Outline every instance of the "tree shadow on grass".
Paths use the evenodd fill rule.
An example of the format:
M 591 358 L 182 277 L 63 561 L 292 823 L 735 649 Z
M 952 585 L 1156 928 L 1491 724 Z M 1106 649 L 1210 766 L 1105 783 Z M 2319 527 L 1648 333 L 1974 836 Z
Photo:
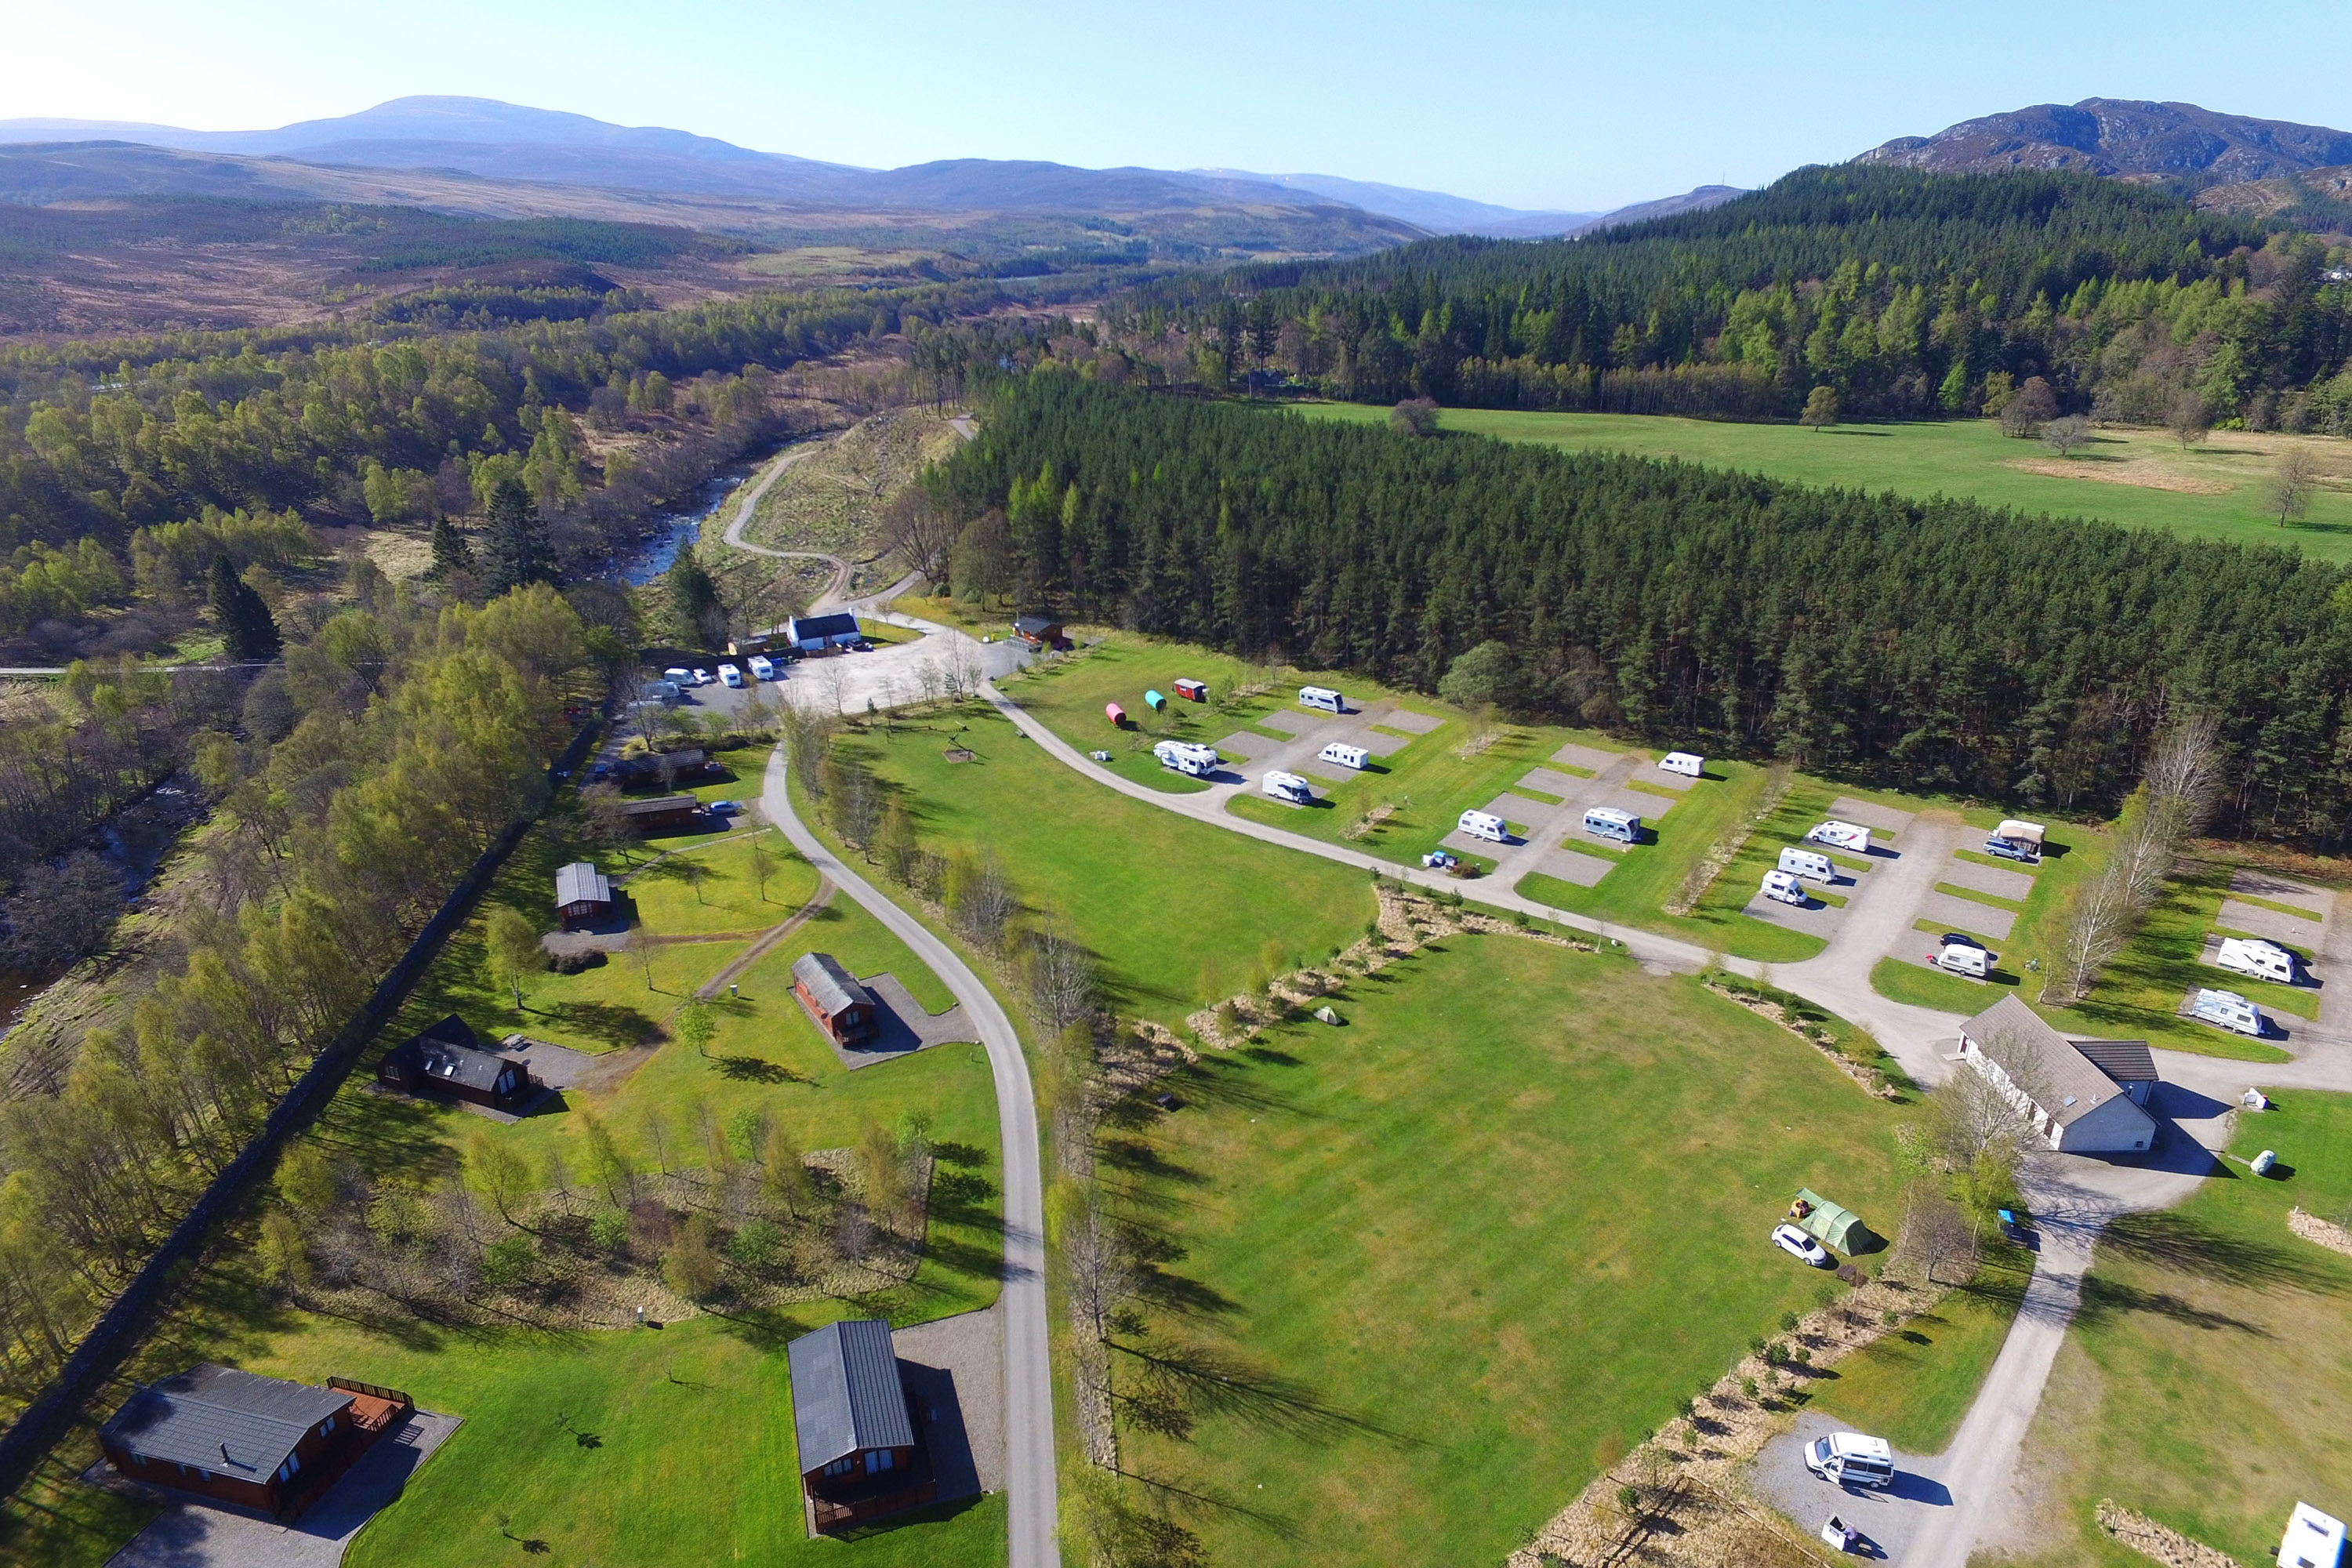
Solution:
M 774 1351 L 809 1331 L 809 1325 L 780 1309 L 766 1307 L 728 1312 L 707 1307 L 706 1313 L 721 1325 L 721 1331 L 763 1351 Z
M 1114 1473 L 1150 1490 L 1157 1498 L 1187 1512 L 1217 1512 L 1244 1520 L 1286 1542 L 1300 1540 L 1303 1532 L 1293 1518 L 1239 1502 L 1220 1493 L 1197 1490 L 1121 1468 L 1114 1468 Z
M 1398 1447 L 1427 1447 L 1424 1440 L 1327 1400 L 1307 1384 L 1291 1381 L 1250 1362 L 1208 1347 L 1169 1342 L 1133 1342 L 1112 1339 L 1106 1343 L 1134 1363 L 1144 1378 L 1161 1383 L 1198 1415 L 1225 1417 L 1257 1429 L 1303 1440 L 1330 1441 L 1342 1436 L 1370 1436 Z
M 761 1058 L 746 1055 L 714 1054 L 708 1058 L 722 1077 L 732 1082 L 771 1085 L 788 1083 L 814 1083 L 814 1079 L 783 1064 Z
M 951 1141 L 939 1141 L 929 1146 L 936 1161 L 947 1164 L 968 1168 L 985 1167 L 990 1162 L 990 1157 L 985 1151 L 976 1146 Z
M 1307 1114 L 1289 1097 L 1271 1092 L 1254 1081 L 1250 1069 L 1254 1064 L 1237 1058 L 1205 1056 L 1170 1078 L 1182 1098 L 1202 1105 L 1217 1105 L 1260 1113 L 1276 1111 L 1303 1116 Z
M 1160 1150 L 1139 1139 L 1117 1137 L 1099 1139 L 1096 1144 L 1096 1155 L 1102 1163 L 1132 1178 L 1172 1181 L 1189 1186 L 1206 1185 L 1210 1179 L 1207 1175 L 1167 1158 Z
M 2297 1249 L 2216 1227 L 2196 1216 L 2172 1210 L 2126 1215 L 2111 1224 L 2102 1238 L 2101 1247 L 2135 1259 L 2192 1277 L 2244 1288 L 2285 1285 L 2318 1293 L 2340 1294 L 2345 1288 L 2339 1277 Z
M 656 1021 L 638 1008 L 627 1005 L 579 1001 L 558 1003 L 541 1015 L 562 1031 L 601 1043 L 610 1048 L 623 1048 L 653 1041 L 658 1037 Z
M 2261 1340 L 2275 1338 L 2268 1327 L 2190 1303 L 2167 1291 L 2147 1291 L 2094 1275 L 2084 1280 L 2076 1320 L 2093 1325 L 2130 1312 L 2158 1316 L 2206 1331 L 2231 1329 Z

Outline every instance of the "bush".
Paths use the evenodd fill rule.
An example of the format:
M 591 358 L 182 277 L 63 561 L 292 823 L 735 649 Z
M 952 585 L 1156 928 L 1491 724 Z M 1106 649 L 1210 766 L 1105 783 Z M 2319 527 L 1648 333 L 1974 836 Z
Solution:
M 591 1243 L 605 1253 L 617 1255 L 626 1251 L 630 1237 L 631 1224 L 629 1214 L 618 1208 L 606 1208 L 599 1211 L 591 1217 L 588 1227 Z
M 532 1245 L 528 1236 L 518 1233 L 505 1237 L 488 1247 L 483 1254 L 481 1277 L 485 1284 L 495 1289 L 512 1290 L 527 1281 L 533 1258 Z
M 711 1245 L 711 1227 L 706 1216 L 698 1214 L 690 1215 L 679 1228 L 663 1265 L 664 1279 L 669 1288 L 687 1300 L 698 1301 L 707 1298 L 715 1290 L 719 1279 L 719 1258 Z
M 772 1223 L 763 1220 L 754 1220 L 741 1227 L 728 1243 L 727 1251 L 729 1258 L 739 1267 L 756 1271 L 771 1268 L 782 1252 L 783 1238 L 781 1229 Z

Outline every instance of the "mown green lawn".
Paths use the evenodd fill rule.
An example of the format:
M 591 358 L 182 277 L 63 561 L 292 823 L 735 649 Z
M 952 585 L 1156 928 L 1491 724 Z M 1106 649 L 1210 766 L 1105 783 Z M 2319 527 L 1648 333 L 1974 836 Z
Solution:
M 1935 1310 L 1916 1317 L 1812 1381 L 1811 1406 L 1860 1430 L 1882 1436 L 1908 1454 L 1939 1454 L 1950 1442 L 2007 1336 L 2032 1271 L 2031 1254 L 1995 1241 L 1973 1280 L 1952 1292 Z
M 1118 1011 L 1173 1023 L 1201 1005 L 1239 989 L 1271 946 L 1293 961 L 1319 960 L 1360 936 L 1375 908 L 1367 878 L 1351 868 L 1267 847 L 1121 796 L 1048 756 L 991 709 L 972 703 L 961 710 L 853 734 L 844 743 L 866 757 L 886 784 L 902 795 L 926 847 L 940 852 L 990 848 L 998 855 L 1034 921 L 1052 917 L 1092 948 Z M 950 763 L 945 751 L 969 747 L 974 761 Z
M 1235 690 L 1268 676 L 1244 661 L 1187 646 L 1121 632 L 999 681 L 999 689 L 1081 751 L 1108 750 L 1113 756 L 1108 767 L 1118 775 L 1171 793 L 1197 793 L 1209 785 L 1160 766 L 1150 747 L 1162 738 L 1212 744 L 1294 696 L 1297 681 L 1254 699 L 1236 699 Z M 1174 682 L 1178 678 L 1201 679 L 1211 685 L 1210 700 L 1196 703 L 1175 696 Z M 1114 729 L 1104 710 L 1108 702 L 1118 702 L 1132 721 L 1127 729 Z M 1169 700 L 1157 714 L 1148 707 L 1144 695 L 1154 689 Z
M 2288 1173 L 2260 1179 L 2234 1162 L 2178 1209 L 2119 1221 L 2101 1241 L 2076 1319 L 2026 1445 L 2022 1464 L 2052 1502 L 2042 1536 L 2053 1544 L 2021 1560 L 2039 1568 L 2089 1563 L 2126 1568 L 2146 1562 L 2107 1539 L 2093 1521 L 2096 1501 L 2109 1497 L 2249 1565 L 2273 1562 L 2290 1508 L 2300 1499 L 2340 1516 L 2352 1491 L 2352 1344 L 2343 1329 L 2352 1307 L 2352 1260 L 2291 1234 L 2285 1222 L 2291 1205 L 2341 1222 L 2352 1202 L 2352 1098 L 2290 1092 L 2268 1113 L 2242 1117 L 2231 1152 L 2242 1160 L 2271 1147 Z
M 1877 1226 L 1894 1226 L 1895 1110 L 1866 1097 L 1810 1047 L 1685 978 L 1652 978 L 1630 962 L 1499 937 L 1456 937 L 1348 990 L 1344 1030 L 1308 1023 L 1276 1031 L 1254 1050 L 1212 1054 L 1171 1084 L 1185 1106 L 1108 1138 L 1098 1157 L 1162 1262 L 1153 1314 L 1171 1341 L 1230 1362 L 1232 1396 L 1185 1443 L 1129 1430 L 1124 1462 L 1132 1472 L 1222 1501 L 1186 1510 L 1215 1561 L 1262 1564 L 1495 1562 L 1776 1322 L 1842 1288 L 1770 1251 L 1765 1237 L 1799 1184 L 1834 1194 Z
M 776 829 L 746 828 L 698 846 L 636 860 L 619 889 L 628 900 L 636 921 L 650 933 L 666 936 L 760 931 L 787 919 L 814 894 L 817 879 L 815 870 L 793 851 Z
M 2083 517 L 2254 544 L 2291 546 L 2328 561 L 2352 559 L 2352 489 L 2324 489 L 2314 498 L 2306 520 L 2284 529 L 2263 509 L 2262 490 L 2280 439 L 2217 431 L 2207 444 L 2186 454 L 2162 431 L 2115 428 L 2097 432 L 2092 444 L 2062 464 L 2070 477 L 2162 469 L 2196 484 L 2227 486 L 2222 493 L 2204 494 L 2025 471 L 2013 463 L 2055 460 L 2039 443 L 2004 437 L 1992 420 L 1843 426 L 1818 431 L 1791 425 L 1747 424 L 1657 416 L 1447 408 L 1440 417 L 1444 429 L 1576 448 L 1602 448 L 1756 472 L 1811 484 L 1916 497 L 1958 496 L 2063 519 Z M 1388 409 L 1344 404 L 1291 405 L 1308 416 L 1385 423 Z M 2343 443 L 2325 437 L 2300 438 L 2331 452 Z

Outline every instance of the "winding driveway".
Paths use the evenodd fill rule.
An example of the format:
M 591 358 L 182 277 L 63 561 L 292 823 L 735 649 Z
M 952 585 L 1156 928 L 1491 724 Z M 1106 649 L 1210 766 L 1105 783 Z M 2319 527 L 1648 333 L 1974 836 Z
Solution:
M 824 561 L 832 565 L 835 574 L 825 589 L 810 603 L 811 612 L 820 611 L 836 600 L 847 585 L 851 564 L 839 556 L 821 552 L 786 551 L 748 542 L 742 535 L 760 501 L 786 469 L 822 448 L 824 437 L 787 447 L 742 496 L 723 536 L 723 542 L 731 547 L 777 559 Z
M 1040 1146 L 1032 1087 L 1017 1033 L 992 992 L 947 944 L 837 858 L 797 818 L 789 797 L 784 756 L 780 747 L 768 764 L 761 803 L 763 813 L 820 874 L 904 941 L 945 983 L 979 1031 L 990 1062 L 999 1114 L 1003 1168 L 1004 1249 L 1002 1295 L 1011 1568 L 1058 1568 L 1056 1476 L 1048 1340 Z

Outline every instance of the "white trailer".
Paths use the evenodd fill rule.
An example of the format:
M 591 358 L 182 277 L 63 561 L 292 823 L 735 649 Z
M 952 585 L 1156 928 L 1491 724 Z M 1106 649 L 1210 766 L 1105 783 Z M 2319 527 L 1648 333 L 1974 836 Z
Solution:
M 1662 771 L 1696 779 L 1703 775 L 1704 759 L 1698 754 L 1677 751 L 1666 753 L 1657 765 Z
M 1335 742 L 1328 744 L 1318 752 L 1318 760 L 1324 763 L 1360 771 L 1368 765 L 1370 753 L 1367 748 Z
M 1300 706 L 1338 714 L 1345 711 L 1344 699 L 1339 690 L 1313 686 L 1302 686 L 1298 690 L 1297 701 Z
M 1218 770 L 1221 759 L 1214 748 L 1203 744 L 1164 739 L 1154 745 L 1152 753 L 1163 767 L 1194 777 L 1209 777 Z
M 1506 820 L 1497 816 L 1475 810 L 1466 810 L 1461 814 L 1457 823 L 1458 829 L 1466 836 L 1500 844 L 1508 842 L 1509 835 Z
M 2265 1032 L 2263 1017 L 2252 1003 L 2239 994 L 2214 989 L 2199 989 L 2189 1010 L 2196 1019 L 2245 1036 L 2259 1037 Z
M 1311 804 L 1314 798 L 1309 782 L 1304 777 L 1285 772 L 1274 771 L 1264 774 L 1262 781 L 1262 791 L 1267 796 L 1291 804 L 1303 805 Z
M 2220 967 L 2249 977 L 2292 984 L 2295 978 L 2294 955 L 2283 946 L 2265 941 L 2252 939 L 2225 938 L 2221 943 L 2216 962 Z
M 1776 869 L 1765 873 L 1760 889 L 1763 896 L 1773 900 L 1800 907 L 1809 903 L 1809 898 L 1798 878 L 1788 871 Z
M 1973 944 L 1952 942 L 1942 945 L 1935 958 L 1936 966 L 1952 973 L 1980 979 L 1989 977 L 1993 956 L 1984 949 Z
M 1824 884 L 1831 883 L 1836 879 L 1832 864 L 1825 855 L 1785 846 L 1779 853 L 1777 865 L 1780 870 Z
M 1614 807 L 1596 806 L 1586 811 L 1582 822 L 1583 830 L 1593 836 L 1628 844 L 1638 844 L 1643 822 L 1640 816 Z
M 1812 828 L 1805 835 L 1806 841 L 1865 854 L 1869 852 L 1871 841 L 1870 830 L 1865 826 L 1832 819 L 1822 822 Z

